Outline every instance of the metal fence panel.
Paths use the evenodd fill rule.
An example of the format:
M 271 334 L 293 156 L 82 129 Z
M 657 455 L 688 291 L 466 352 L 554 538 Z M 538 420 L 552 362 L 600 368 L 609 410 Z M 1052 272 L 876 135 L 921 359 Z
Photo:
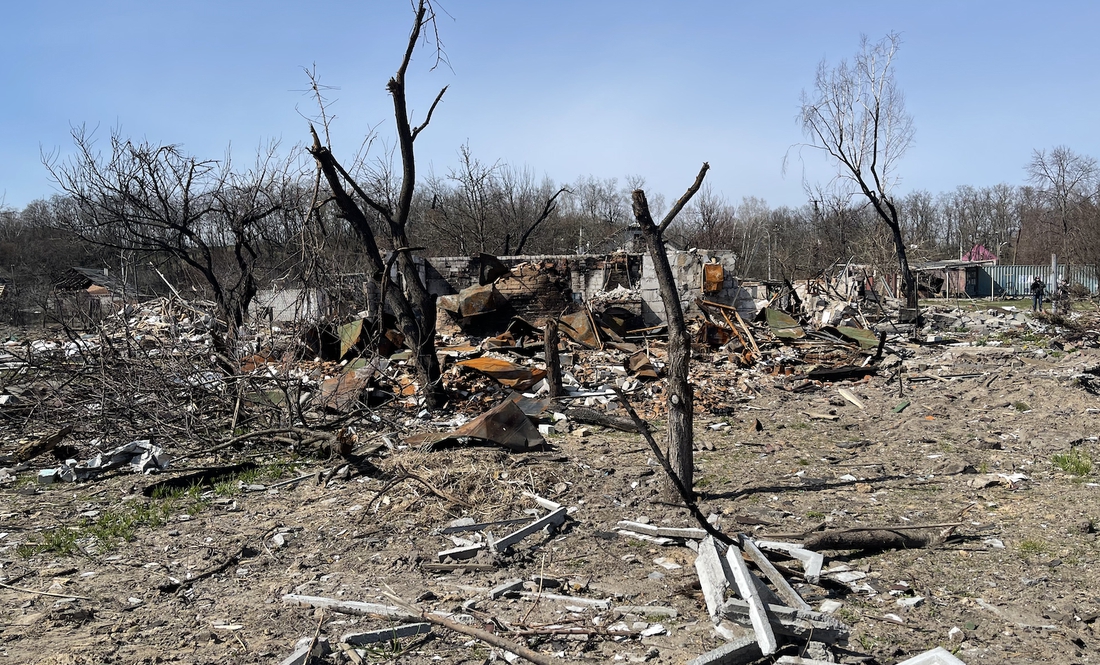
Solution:
M 1069 284 L 1080 284 L 1087 288 L 1092 295 L 1096 295 L 1100 289 L 1096 266 L 1082 265 L 1058 266 L 1058 277 L 1052 274 L 1050 265 L 1041 266 L 1033 265 L 989 265 L 984 267 L 985 274 L 979 276 L 979 297 L 989 297 L 991 293 L 995 297 L 1030 297 L 1030 285 L 1037 274 L 1048 286 L 1048 291 L 1053 289 L 1059 278 L 1066 276 L 1068 271 Z

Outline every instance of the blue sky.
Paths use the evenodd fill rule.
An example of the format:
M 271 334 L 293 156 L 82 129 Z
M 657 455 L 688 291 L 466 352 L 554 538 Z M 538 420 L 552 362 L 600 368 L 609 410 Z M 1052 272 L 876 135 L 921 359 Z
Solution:
M 421 172 L 445 173 L 465 141 L 482 161 L 506 160 L 565 182 L 589 174 L 601 177 L 645 176 L 649 190 L 674 199 L 689 185 L 703 160 L 711 163 L 710 186 L 732 200 L 755 195 L 774 205 L 801 205 L 806 199 L 802 181 L 826 182 L 833 171 L 820 157 L 805 150 L 782 172 L 783 155 L 803 138 L 796 120 L 800 92 L 811 85 L 818 62 L 852 57 L 863 33 L 875 40 L 894 30 L 904 38 L 896 73 L 916 128 L 915 143 L 898 166 L 899 192 L 1023 182 L 1032 150 L 1064 144 L 1079 152 L 1100 158 L 1100 38 L 1100 2 L 925 1 L 868 3 L 841 0 L 772 2 L 443 0 L 439 31 L 451 65 L 430 71 L 428 52 L 422 50 L 408 73 L 410 105 L 421 117 L 440 87 L 450 85 L 431 125 L 417 141 Z M 364 0 L 359 2 L 39 0 L 7 4 L 0 33 L 0 197 L 14 208 L 56 192 L 40 160 L 41 150 L 69 153 L 71 125 L 97 126 L 104 139 L 115 126 L 130 137 L 180 144 L 197 157 L 220 158 L 231 144 L 236 161 L 246 161 L 260 145 L 274 139 L 289 147 L 308 138 L 304 114 L 314 113 L 302 68 L 315 65 L 323 83 L 335 86 L 333 141 L 337 156 L 349 160 L 372 126 L 387 140 L 391 107 L 384 86 L 399 62 L 413 14 L 408 0 Z

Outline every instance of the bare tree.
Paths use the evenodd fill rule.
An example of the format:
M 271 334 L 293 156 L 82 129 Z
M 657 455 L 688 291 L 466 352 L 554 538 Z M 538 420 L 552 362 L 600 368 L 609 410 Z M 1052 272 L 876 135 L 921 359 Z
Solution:
M 314 141 L 310 150 L 332 194 L 332 200 L 363 244 L 371 269 L 370 280 L 377 284 L 386 304 L 391 308 L 409 347 L 413 350 L 427 408 L 438 408 L 445 400 L 439 363 L 435 348 L 436 312 L 435 298 L 426 290 L 413 256 L 408 230 L 416 182 L 414 141 L 427 126 L 446 90 L 446 86 L 436 95 L 420 125 L 412 126 L 406 98 L 406 72 L 423 31 L 435 28 L 435 12 L 429 0 L 419 0 L 405 53 L 396 74 L 386 84 L 393 102 L 401 167 L 401 175 L 396 197 L 391 201 L 366 191 L 336 160 L 329 145 L 323 145 L 314 127 L 309 127 Z M 371 218 L 382 220 L 393 252 L 389 259 L 384 259 L 371 224 Z M 401 278 L 400 287 L 389 284 L 389 272 L 395 262 Z
M 279 161 L 274 144 L 259 157 L 254 167 L 238 172 L 233 170 L 229 156 L 222 160 L 201 160 L 184 153 L 178 146 L 131 142 L 115 133 L 111 136 L 109 158 L 99 154 L 92 136 L 80 128 L 72 131 L 77 154 L 62 164 L 48 159 L 46 164 L 54 180 L 71 199 L 77 213 L 59 220 L 84 239 L 103 246 L 166 256 L 178 260 L 200 275 L 227 326 L 229 338 L 235 338 L 257 289 L 255 266 L 265 248 L 264 226 L 273 215 L 296 205 L 286 197 L 295 190 L 287 184 L 290 160 Z M 224 355 L 230 355 L 219 334 L 214 338 Z
M 669 332 L 668 355 L 669 361 L 666 367 L 668 422 L 668 462 L 688 495 L 684 498 L 691 502 L 693 495 L 693 391 L 688 376 L 691 348 L 691 338 L 686 326 L 679 294 L 668 258 L 663 235 L 678 214 L 698 191 L 709 168 L 709 164 L 704 163 L 694 182 L 657 225 L 652 218 L 644 190 L 637 189 L 632 192 L 633 214 L 640 227 L 656 272 Z
M 1074 224 L 1082 209 L 1090 200 L 1100 184 L 1100 170 L 1094 158 L 1076 153 L 1066 146 L 1058 146 L 1048 151 L 1035 150 L 1027 169 L 1028 179 L 1045 197 L 1060 227 L 1061 235 L 1061 254 L 1066 254 Z
M 802 91 L 800 121 L 812 147 L 823 151 L 837 162 L 838 178 L 852 184 L 869 200 L 879 218 L 888 228 L 892 235 L 908 307 L 917 307 L 917 294 L 914 277 L 909 268 L 898 212 L 891 192 L 896 180 L 893 167 L 911 143 L 913 134 L 912 117 L 905 111 L 904 98 L 895 81 L 893 63 L 900 44 L 900 36 L 893 32 L 880 41 L 872 43 L 864 36 L 853 63 L 842 61 L 831 70 L 823 60 L 818 69 L 812 94 Z

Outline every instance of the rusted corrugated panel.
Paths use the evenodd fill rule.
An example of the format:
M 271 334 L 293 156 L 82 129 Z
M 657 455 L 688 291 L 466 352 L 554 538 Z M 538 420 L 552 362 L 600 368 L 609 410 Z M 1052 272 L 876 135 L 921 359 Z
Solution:
M 857 342 L 862 348 L 869 349 L 877 348 L 878 344 L 878 339 L 874 331 L 860 328 L 845 326 L 838 326 L 836 329 L 838 333 L 847 338 Z
M 460 318 L 464 318 L 494 311 L 507 304 L 507 300 L 502 296 L 493 284 L 470 286 L 455 295 L 441 296 L 438 301 L 443 309 L 454 314 Z
M 766 308 L 766 316 L 768 325 L 774 335 L 782 339 L 799 339 L 805 337 L 805 331 L 793 317 L 781 311 L 771 308 Z
M 593 328 L 591 319 L 586 311 L 580 311 L 575 313 L 561 316 L 560 321 L 562 325 L 562 331 L 572 339 L 590 348 L 598 348 L 600 344 L 595 329 Z
M 703 265 L 703 293 L 714 293 L 722 290 L 725 281 L 724 268 L 720 263 L 708 263 Z
M 481 357 L 457 362 L 456 365 L 467 367 L 486 374 L 503 385 L 519 390 L 525 390 L 536 384 L 546 376 L 546 370 L 529 368 L 504 360 L 490 357 Z
M 324 408 L 342 412 L 350 411 L 359 403 L 362 393 L 368 389 L 378 368 L 378 359 L 372 359 L 367 365 L 344 374 L 325 380 L 321 383 L 318 399 L 319 404 Z
M 627 371 L 636 375 L 639 379 L 656 380 L 658 375 L 648 355 L 643 351 L 639 351 L 630 356 L 624 361 L 624 365 Z
M 507 400 L 477 418 L 462 426 L 449 432 L 415 435 L 404 439 L 408 444 L 420 446 L 433 446 L 445 441 L 468 438 L 489 441 L 516 451 L 523 451 L 532 446 L 543 445 L 545 441 L 534 424 L 515 402 Z

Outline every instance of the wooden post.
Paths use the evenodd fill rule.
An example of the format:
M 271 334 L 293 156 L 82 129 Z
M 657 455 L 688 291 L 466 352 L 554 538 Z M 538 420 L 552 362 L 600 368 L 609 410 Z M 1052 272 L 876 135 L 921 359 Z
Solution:
M 556 318 L 548 317 L 544 331 L 544 345 L 545 361 L 547 369 L 547 375 L 546 379 L 549 385 L 549 394 L 551 398 L 561 397 L 564 392 L 562 381 L 562 373 L 559 354 L 559 340 L 558 323 Z

